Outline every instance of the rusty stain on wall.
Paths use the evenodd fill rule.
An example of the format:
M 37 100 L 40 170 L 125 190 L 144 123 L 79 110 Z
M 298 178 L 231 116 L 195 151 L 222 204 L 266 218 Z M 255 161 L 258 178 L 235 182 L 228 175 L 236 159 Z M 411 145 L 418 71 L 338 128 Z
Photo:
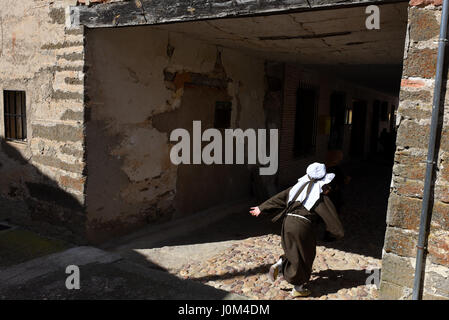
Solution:
M 87 35 L 87 62 L 91 67 L 87 77 L 90 101 L 87 106 L 91 111 L 91 120 L 87 124 L 88 169 L 87 190 L 88 233 L 99 240 L 112 234 L 125 233 L 134 228 L 155 220 L 161 221 L 194 212 L 237 196 L 244 197 L 250 192 L 248 167 L 184 168 L 174 166 L 169 159 L 170 142 L 168 138 L 171 131 L 177 127 L 190 128 L 193 120 L 202 119 L 206 127 L 213 125 L 215 101 L 233 101 L 233 115 L 232 126 L 236 125 L 235 119 L 240 119 L 239 127 L 265 127 L 263 104 L 265 94 L 264 71 L 264 62 L 229 49 L 224 49 L 177 34 L 150 28 L 131 28 L 111 30 L 90 30 Z M 213 183 L 207 182 L 213 175 L 222 177 L 229 185 L 223 184 L 225 197 L 218 198 L 220 190 L 213 190 Z M 209 201 L 201 205 L 194 197 L 202 189 L 209 192 Z M 101 141 L 110 141 L 103 148 L 91 149 Z M 101 183 L 102 196 L 95 191 Z M 152 39 L 148 43 L 136 39 Z M 241 106 L 236 106 L 238 100 Z

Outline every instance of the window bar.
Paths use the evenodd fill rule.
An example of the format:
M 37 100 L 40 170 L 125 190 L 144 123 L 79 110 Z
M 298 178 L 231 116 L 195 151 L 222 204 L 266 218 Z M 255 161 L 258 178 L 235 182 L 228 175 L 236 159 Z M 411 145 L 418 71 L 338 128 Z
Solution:
M 11 92 L 12 103 L 11 106 L 12 110 L 12 114 L 10 118 L 13 125 L 14 132 L 11 133 L 11 137 L 12 139 L 16 139 L 17 135 L 17 127 L 15 113 L 16 115 L 16 96 L 15 92 Z
M 8 110 L 7 95 L 6 91 L 3 91 L 4 101 L 4 111 L 5 109 L 4 116 L 4 131 L 5 139 L 7 138 L 8 134 L 7 116 Z
M 14 98 L 14 115 L 13 117 L 15 129 L 15 134 L 14 139 L 17 139 L 18 135 L 17 128 L 17 93 L 15 93 L 13 94 Z
M 8 90 L 6 95 L 7 97 L 7 101 L 8 115 L 6 115 L 6 117 L 8 125 L 8 133 L 7 138 L 10 138 L 12 135 L 12 127 L 10 114 L 11 112 L 11 98 L 10 93 Z
M 22 125 L 22 139 L 24 139 L 24 141 L 27 137 L 26 118 L 26 93 L 24 92 L 21 94 L 23 95 L 22 100 L 22 104 L 21 108 L 22 110 L 21 115 Z
M 21 102 L 21 97 L 20 92 L 17 91 L 14 93 L 15 97 L 15 115 L 14 113 L 15 129 L 16 133 L 15 138 L 16 140 L 20 139 L 20 134 L 19 117 L 19 106 Z
M 17 111 L 16 120 L 17 129 L 18 135 L 17 133 L 16 139 L 20 139 L 21 140 L 23 139 L 22 132 L 22 122 L 21 118 L 22 100 L 23 100 L 22 96 L 22 92 L 17 92 L 17 98 L 16 113 Z

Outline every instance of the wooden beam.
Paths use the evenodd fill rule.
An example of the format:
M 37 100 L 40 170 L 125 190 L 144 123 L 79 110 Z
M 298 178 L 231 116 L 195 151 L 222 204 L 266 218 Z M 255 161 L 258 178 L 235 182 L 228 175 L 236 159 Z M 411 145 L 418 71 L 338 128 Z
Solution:
M 303 11 L 318 9 L 325 9 L 375 4 L 379 5 L 383 4 L 409 1 L 407 0 L 131 0 L 120 2 L 103 3 L 90 6 L 73 6 L 68 8 L 67 27 L 76 27 L 83 25 L 90 28 L 147 25 L 210 19 L 252 16 Z

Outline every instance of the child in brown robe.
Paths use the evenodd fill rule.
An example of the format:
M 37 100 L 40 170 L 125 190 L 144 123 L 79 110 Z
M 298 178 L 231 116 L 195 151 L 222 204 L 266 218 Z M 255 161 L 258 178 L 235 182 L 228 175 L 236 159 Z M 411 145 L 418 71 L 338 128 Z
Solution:
M 277 194 L 257 207 L 252 207 L 250 212 L 253 216 L 257 216 L 261 213 L 278 213 L 273 222 L 283 217 L 281 236 L 281 242 L 284 254 L 270 269 L 270 278 L 274 281 L 279 273 L 282 273 L 285 280 L 294 286 L 292 296 L 308 296 L 312 292 L 304 287 L 311 275 L 313 262 L 316 254 L 316 241 L 313 225 L 319 216 L 326 223 L 326 230 L 337 238 L 343 238 L 344 231 L 335 208 L 330 199 L 325 195 L 326 185 L 332 181 L 334 174 L 327 174 L 325 165 L 320 163 L 314 163 L 308 166 L 306 175 L 299 179 L 297 184 Z

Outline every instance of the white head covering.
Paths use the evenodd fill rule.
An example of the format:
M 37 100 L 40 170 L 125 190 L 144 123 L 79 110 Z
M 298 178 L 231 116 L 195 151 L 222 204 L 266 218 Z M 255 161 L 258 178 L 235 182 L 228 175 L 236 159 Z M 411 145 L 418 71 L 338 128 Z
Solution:
M 307 197 L 307 191 L 308 187 L 305 187 L 297 198 L 296 201 L 302 202 L 303 206 L 309 211 L 319 199 L 322 192 L 322 187 L 326 184 L 330 183 L 334 178 L 335 174 L 331 173 L 327 174 L 325 165 L 320 163 L 313 163 L 307 167 L 306 173 L 307 174 L 300 178 L 296 184 L 292 187 L 289 193 L 289 203 L 292 201 L 298 191 L 301 187 L 312 179 L 316 180 L 313 184 L 312 188 L 309 195 Z

